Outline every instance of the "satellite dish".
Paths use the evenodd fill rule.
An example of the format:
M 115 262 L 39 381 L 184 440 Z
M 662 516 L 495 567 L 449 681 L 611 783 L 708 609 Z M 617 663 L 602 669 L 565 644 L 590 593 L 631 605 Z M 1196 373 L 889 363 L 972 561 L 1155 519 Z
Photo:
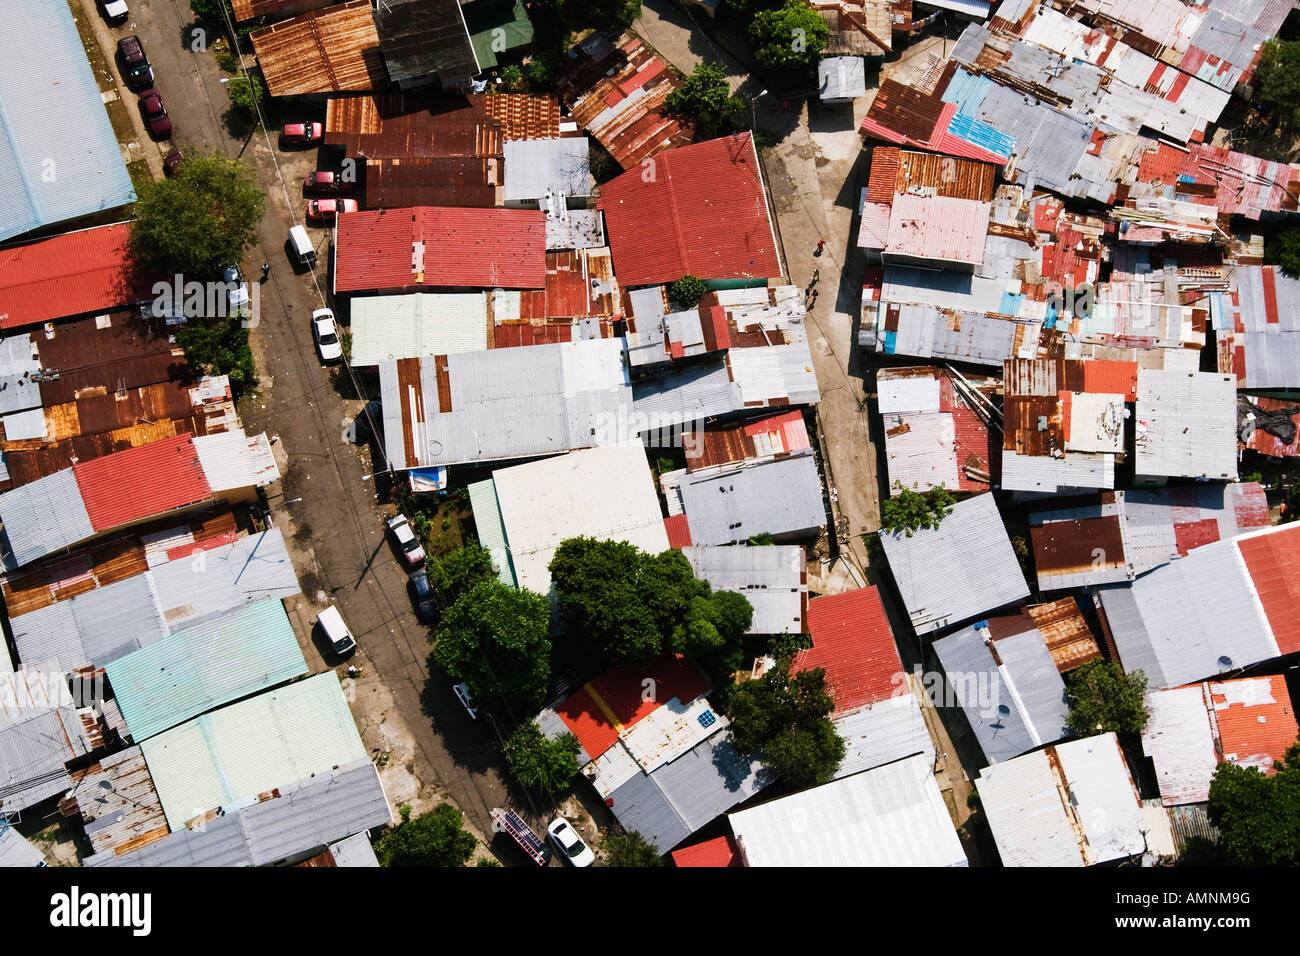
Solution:
M 105 779 L 98 782 L 98 788 L 107 792 L 112 792 L 114 789 L 114 784 L 109 780 Z
M 997 711 L 1000 717 L 1004 717 L 1009 715 L 1011 711 L 1009 707 L 1004 704 L 998 705 Z
M 1217 662 L 1221 669 L 1222 670 L 1227 670 L 1232 668 L 1233 664 L 1233 660 L 1227 654 L 1219 657 Z

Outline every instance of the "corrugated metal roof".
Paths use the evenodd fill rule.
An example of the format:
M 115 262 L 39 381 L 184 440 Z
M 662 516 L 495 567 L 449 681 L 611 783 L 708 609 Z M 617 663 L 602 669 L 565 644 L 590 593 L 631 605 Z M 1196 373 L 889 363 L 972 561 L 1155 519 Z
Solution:
M 914 756 L 729 815 L 729 820 L 749 866 L 966 866 L 967 860 L 934 777 L 928 757 Z
M 890 223 L 883 252 L 886 259 L 917 260 L 978 264 L 982 262 L 991 207 L 989 203 L 941 196 L 926 196 L 904 193 L 896 196 L 891 207 Z
M 729 719 L 714 710 L 707 698 L 700 697 L 686 703 L 676 698 L 668 700 L 650 712 L 634 726 L 619 734 L 623 745 L 644 773 L 653 775 L 659 769 L 681 757 L 698 744 L 729 726 Z
M 166 837 L 169 831 L 157 794 L 139 748 L 131 747 L 106 757 L 73 776 L 77 783 L 59 804 L 64 817 L 79 814 L 95 853 L 126 853 Z M 112 796 L 105 796 L 104 784 L 109 784 Z
M 90 752 L 92 746 L 78 713 L 71 706 L 61 706 L 37 713 L 0 729 L 0 812 L 8 813 L 28 808 L 48 798 L 64 792 L 69 788 L 71 780 L 65 768 L 67 762 Z
M 693 543 L 704 545 L 724 545 L 746 540 L 762 532 L 777 536 L 815 536 L 826 522 L 820 477 L 811 453 L 786 458 L 759 462 L 714 474 L 711 470 L 692 473 L 683 478 L 680 486 L 683 505 L 689 520 Z
M 818 66 L 819 97 L 823 101 L 831 101 L 857 98 L 866 95 L 865 64 L 861 56 L 836 56 L 819 59 Z
M 337 226 L 335 292 L 430 288 L 543 288 L 545 284 L 545 216 L 540 210 L 472 209 L 420 206 L 408 208 L 365 211 L 340 215 Z
M 738 848 L 733 837 L 729 834 L 675 851 L 671 854 L 676 867 L 738 867 L 743 865 Z
M 517 586 L 501 513 L 492 478 L 467 485 L 476 530 L 480 544 L 490 552 L 499 582 L 513 588 Z
M 1139 475 L 1226 479 L 1237 478 L 1236 431 L 1236 384 L 1232 376 L 1213 373 L 1185 373 L 1153 369 L 1139 369 L 1136 414 L 1136 470 Z
M 984 494 L 954 504 L 952 513 L 941 521 L 938 529 L 920 529 L 909 538 L 903 533 L 880 533 L 888 562 L 916 632 L 925 633 L 946 627 L 1029 596 L 1029 591 L 993 498 Z
M 111 584 L 11 619 L 11 626 L 20 661 L 36 664 L 55 658 L 69 667 L 98 666 L 157 640 L 166 635 L 166 627 L 157 604 L 150 578 L 142 575 Z
M 584 136 L 559 138 L 506 141 L 504 145 L 505 173 L 503 198 L 507 203 L 543 199 L 550 195 L 579 198 L 591 195 L 594 182 L 590 168 L 588 140 Z
M 730 732 L 724 730 L 709 737 L 650 775 L 648 779 L 656 786 L 689 831 L 693 832 L 707 825 L 721 814 L 751 797 L 774 780 L 776 776 L 756 760 L 744 757 L 735 750 Z M 619 813 L 617 802 L 614 809 L 622 824 L 628 826 L 625 814 Z M 673 846 L 665 841 L 656 845 L 665 850 Z
M 795 546 L 762 546 L 737 545 L 710 547 L 681 547 L 682 553 L 690 563 L 697 578 L 708 582 L 715 591 L 728 591 L 740 594 L 748 600 L 755 614 L 747 634 L 768 635 L 805 632 L 804 616 L 807 597 L 806 560 L 803 548 Z
M 437 75 L 445 85 L 455 80 L 471 77 L 480 70 L 459 3 L 449 0 L 388 0 L 375 12 L 375 21 L 389 75 L 394 82 L 403 83 L 422 80 Z
M 368 757 L 336 676 L 331 670 L 204 715 L 149 739 L 141 747 L 172 830 L 182 829 L 189 820 L 221 807 L 231 811 L 258 801 L 258 795 Z
M 250 37 L 270 95 L 276 97 L 347 91 L 364 91 L 383 88 L 388 82 L 370 0 L 352 0 L 346 3 L 307 13 L 252 33 Z
M 217 493 L 264 486 L 280 479 L 280 474 L 266 432 L 250 437 L 239 429 L 220 433 L 194 437 L 193 447 L 202 468 L 204 477 L 212 492 Z
M 8 824 L 0 826 L 0 868 L 37 867 L 45 864 L 44 854 Z
M 1112 861 L 1144 852 L 1141 802 L 1114 734 L 1106 734 L 1051 746 L 986 768 L 975 782 L 1004 866 L 1081 866 Z
M 898 650 L 878 591 L 875 587 L 865 587 L 837 594 L 819 596 L 808 603 L 808 627 L 813 647 L 799 651 L 792 669 L 797 672 L 819 668 L 824 670 L 828 690 L 834 703 L 833 717 L 898 694 L 907 684 Z
M 1283 655 L 1300 651 L 1300 619 L 1293 613 L 1298 599 L 1296 573 L 1300 560 L 1297 543 L 1300 538 L 1300 527 L 1289 524 L 1243 535 L 1234 541 L 1276 645 Z
M 107 664 L 105 668 L 133 740 L 138 742 L 225 703 L 265 689 L 307 673 L 308 668 L 281 601 L 269 598 L 183 628 L 159 641 Z
M 152 867 L 211 866 L 261 866 L 279 862 L 392 821 L 392 814 L 376 770 L 368 758 L 350 762 L 281 788 L 276 796 L 240 810 L 206 821 L 202 827 L 182 829 L 159 841 L 124 855 L 99 853 L 82 861 L 89 866 L 148 866 Z
M 225 612 L 240 604 L 267 598 L 281 599 L 300 593 L 300 587 L 280 528 L 271 528 L 264 532 L 249 535 L 230 544 L 205 549 L 154 565 L 148 573 L 153 582 L 156 601 L 169 628 L 174 630 L 190 621 Z
M 597 206 L 603 211 L 617 273 L 623 285 L 634 286 L 672 282 L 689 273 L 702 279 L 771 278 L 782 274 L 757 155 L 750 135 L 746 133 L 668 150 L 653 158 L 654 175 L 648 178 L 638 169 L 603 184 Z
M 629 542 L 654 555 L 669 547 L 660 507 L 644 446 L 636 439 L 618 444 L 581 450 L 563 456 L 497 470 L 492 476 L 518 585 L 546 595 L 550 589 L 549 561 L 562 540 L 577 536 Z M 602 486 L 619 490 L 617 494 L 591 495 L 591 489 Z
M 11 569 L 68 547 L 94 535 L 96 530 L 84 504 L 73 469 L 67 469 L 0 495 L 0 519 L 3 523 L 5 547 L 4 565 Z
M 94 531 L 100 532 L 210 499 L 212 492 L 193 438 L 186 434 L 74 465 L 71 470 Z M 226 439 L 223 434 L 200 439 L 206 442 Z
M 98 213 L 128 204 L 137 198 L 71 11 L 60 4 L 40 4 L 24 9 L 22 16 L 12 17 L 0 45 L 0 98 L 6 106 L 0 145 L 0 181 L 4 186 L 0 208 L 0 238 L 8 238 L 47 225 Z M 43 67 L 33 70 L 25 62 L 24 51 L 41 50 Z M 0 315 L 8 311 L 0 301 Z
M 836 773 L 836 778 L 848 776 L 918 754 L 932 764 L 935 756 L 932 741 L 917 698 L 910 691 L 887 698 L 836 717 L 834 723 L 836 731 L 845 742 L 846 752 Z

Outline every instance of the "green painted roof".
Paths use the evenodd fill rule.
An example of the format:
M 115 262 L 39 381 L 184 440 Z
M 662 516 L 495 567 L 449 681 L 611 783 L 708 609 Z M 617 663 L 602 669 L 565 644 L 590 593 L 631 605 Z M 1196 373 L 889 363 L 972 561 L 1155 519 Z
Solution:
M 480 544 L 490 552 L 501 583 L 513 588 L 517 586 L 505 530 L 493 479 L 488 479 L 468 485 L 467 489 L 469 494 Z
M 201 716 L 148 739 L 140 746 L 171 829 L 176 829 L 200 814 L 223 807 L 229 810 L 253 804 L 259 795 L 368 756 L 335 673 L 330 671 L 264 693 Z
M 126 723 L 136 743 L 221 705 L 288 681 L 309 670 L 281 600 L 269 598 L 197 622 L 142 648 L 106 664 L 105 669 Z
M 473 48 L 481 70 L 491 69 L 498 64 L 497 55 L 532 43 L 535 34 L 527 13 L 524 0 L 472 0 L 462 5 L 462 10 Z

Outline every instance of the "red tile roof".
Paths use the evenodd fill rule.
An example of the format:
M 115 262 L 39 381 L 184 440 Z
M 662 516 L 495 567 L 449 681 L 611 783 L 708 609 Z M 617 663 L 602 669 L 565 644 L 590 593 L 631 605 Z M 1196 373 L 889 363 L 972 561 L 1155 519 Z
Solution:
M 623 670 L 611 670 L 587 684 L 555 709 L 592 759 L 599 757 L 617 741 L 620 730 L 626 730 L 673 698 L 689 703 L 709 691 L 708 681 L 696 665 L 684 659 L 669 655 L 660 658 L 645 667 Z
M 545 217 L 540 210 L 421 207 L 364 211 L 338 216 L 336 291 L 433 289 L 446 287 L 540 289 L 546 284 Z
M 120 223 L 66 234 L 32 243 L 0 249 L 0 328 L 8 329 L 37 324 L 65 317 L 101 312 L 150 298 L 152 282 L 135 270 L 127 253 L 130 224 Z
M 212 494 L 190 435 L 185 434 L 74 465 L 73 472 L 92 526 L 97 533 L 212 498 Z
M 1250 681 L 1269 681 L 1271 702 L 1247 700 L 1224 707 L 1228 697 L 1224 694 L 1215 692 L 1225 685 L 1210 683 L 1213 702 L 1216 706 L 1215 716 L 1224 756 L 1239 764 L 1264 764 L 1266 773 L 1272 773 L 1271 760 L 1281 760 L 1300 732 L 1290 700 L 1284 675 L 1246 679 Z M 1245 682 L 1231 681 L 1229 685 Z
M 720 837 L 674 851 L 671 855 L 676 867 L 738 867 L 743 866 L 738 847 L 732 835 L 725 835 Z
M 1237 544 L 1275 637 L 1280 653 L 1284 655 L 1300 651 L 1300 617 L 1294 610 L 1300 603 L 1300 524 L 1291 524 L 1276 532 L 1238 539 Z
M 598 207 L 603 210 L 617 277 L 624 287 L 669 283 L 688 273 L 702 279 L 768 278 L 782 275 L 757 155 L 750 135 L 745 133 L 661 152 L 648 164 L 617 177 L 602 187 Z
M 692 544 L 687 516 L 684 514 L 671 516 L 664 519 L 664 524 L 670 547 L 679 549 Z
M 813 643 L 812 648 L 800 651 L 793 668 L 797 672 L 820 667 L 825 670 L 827 685 L 835 704 L 835 714 L 841 714 L 888 698 L 907 686 L 900 658 L 878 590 L 870 586 L 852 591 L 815 598 L 809 602 L 807 616 L 808 629 Z

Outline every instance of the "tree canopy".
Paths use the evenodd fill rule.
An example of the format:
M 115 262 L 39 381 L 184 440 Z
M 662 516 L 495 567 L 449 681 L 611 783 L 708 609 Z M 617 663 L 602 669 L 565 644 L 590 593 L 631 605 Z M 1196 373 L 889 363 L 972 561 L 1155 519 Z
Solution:
M 182 275 L 185 281 L 215 279 L 223 266 L 239 262 L 246 247 L 251 243 L 264 213 L 264 198 L 260 185 L 250 169 L 241 160 L 215 155 L 188 156 L 171 177 L 141 185 L 133 210 L 135 218 L 131 224 L 131 246 L 134 257 L 146 271 L 164 276 Z
M 604 838 L 601 844 L 601 849 L 606 855 L 608 865 L 618 867 L 662 867 L 664 862 L 660 851 L 637 831 L 628 831 L 621 833 L 612 833 Z
M 881 501 L 881 514 L 882 528 L 890 533 L 905 532 L 909 538 L 919 529 L 933 529 L 938 527 L 941 521 L 951 513 L 955 500 L 942 484 L 935 486 L 922 494 L 895 483 L 901 491 Z
M 728 699 L 728 710 L 735 747 L 740 753 L 758 753 L 765 764 L 795 786 L 804 787 L 830 782 L 844 757 L 845 745 L 829 718 L 835 706 L 826 688 L 824 669 L 818 668 L 791 674 L 797 642 L 784 638 L 773 649 L 775 663 L 761 678 L 745 681 L 733 689 Z
M 703 281 L 692 275 L 687 274 L 669 286 L 668 291 L 668 297 L 670 302 L 683 309 L 694 309 L 708 290 Z
M 726 71 L 719 63 L 700 62 L 679 88 L 670 93 L 665 102 L 667 109 L 677 116 L 694 120 L 702 134 L 707 137 L 715 135 L 729 117 L 744 109 L 745 103 L 743 99 L 731 93 Z
M 1083 736 L 1111 732 L 1140 733 L 1146 724 L 1148 715 L 1145 703 L 1147 680 L 1141 669 L 1126 675 L 1117 663 L 1103 660 L 1093 660 L 1068 675 L 1066 683 L 1070 709 L 1066 724 L 1072 732 Z
M 1293 120 L 1300 117 L 1300 41 L 1287 41 L 1275 37 L 1266 41 L 1261 50 L 1259 64 L 1255 74 L 1256 97 L 1260 104 L 1280 118 Z
M 217 321 L 210 324 L 188 324 L 176 332 L 176 342 L 182 348 L 191 367 L 205 374 L 228 376 L 233 395 L 237 399 L 248 389 L 256 385 L 258 381 L 256 366 L 249 341 L 249 332 L 242 319 L 236 317 Z
M 377 840 L 374 848 L 380 864 L 384 866 L 457 867 L 464 865 L 473 854 L 476 844 L 475 837 L 463 829 L 462 812 L 450 803 L 439 803 L 433 811 L 411 819 L 411 808 L 408 804 L 401 808 L 401 824 Z
M 578 32 L 588 28 L 616 35 L 629 27 L 641 15 L 641 0 L 555 0 L 555 5 L 562 22 L 571 30 Z
M 257 114 L 257 104 L 266 98 L 267 92 L 264 84 L 257 71 L 248 74 L 233 77 L 226 83 L 231 109 L 245 120 L 253 120 Z
M 580 537 L 562 541 L 550 564 L 560 619 L 574 649 L 604 665 L 631 666 L 641 665 L 666 652 L 675 651 L 700 662 L 710 673 L 720 677 L 741 665 L 741 638 L 752 622 L 752 608 L 742 595 L 726 592 L 713 592 L 707 583 L 695 579 L 693 569 L 679 550 L 671 549 L 652 556 L 630 544 Z
M 758 64 L 765 70 L 779 74 L 808 73 L 813 69 L 829 38 L 829 28 L 820 15 L 798 0 L 787 0 L 784 6 L 775 10 L 763 10 L 754 15 L 749 28 L 749 38 Z
M 510 713 L 516 708 L 531 713 L 544 702 L 550 675 L 549 603 L 546 597 L 527 590 L 511 588 L 494 579 L 477 582 L 444 611 L 436 632 L 433 660 L 455 681 L 467 683 L 474 701 L 490 709 L 501 708 Z
M 229 8 L 225 0 L 189 0 L 189 5 L 196 22 L 208 24 L 223 24 Z
M 443 606 L 451 606 L 476 585 L 496 578 L 496 570 L 493 564 L 491 553 L 476 542 L 469 542 L 462 548 L 437 559 L 428 561 L 426 565 L 431 582 Z
M 547 799 L 564 790 L 579 771 L 576 755 L 580 748 L 577 738 L 568 732 L 553 740 L 547 740 L 537 722 L 529 720 L 519 726 L 505 742 L 504 753 L 511 770 L 522 785 L 539 790 Z
M 1300 278 L 1300 227 L 1293 226 L 1268 237 L 1265 242 L 1265 262 L 1279 265 L 1286 274 L 1293 278 Z
M 1256 768 L 1223 763 L 1216 770 L 1210 786 L 1208 811 L 1210 822 L 1220 830 L 1219 847 L 1229 862 L 1238 865 L 1300 865 L 1300 741 L 1289 748 L 1283 761 L 1275 764 L 1275 773 L 1268 777 Z

